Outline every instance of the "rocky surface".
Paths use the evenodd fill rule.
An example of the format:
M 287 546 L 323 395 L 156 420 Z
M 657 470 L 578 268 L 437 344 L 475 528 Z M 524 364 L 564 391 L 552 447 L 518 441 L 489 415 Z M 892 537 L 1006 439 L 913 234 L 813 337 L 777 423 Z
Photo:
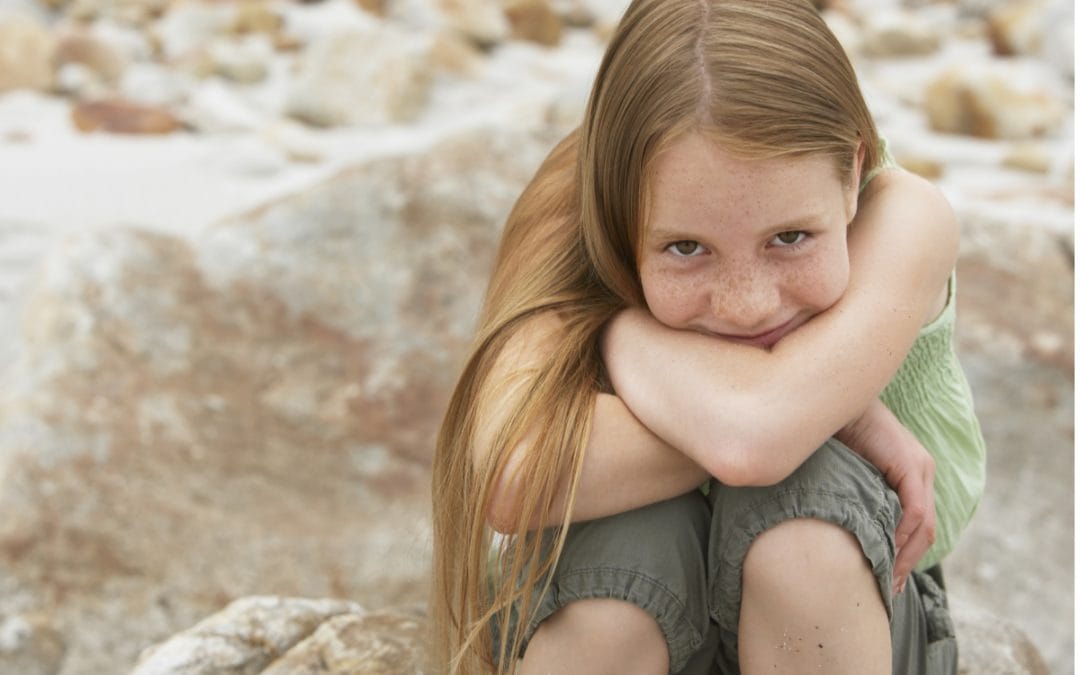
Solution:
M 428 467 L 432 438 L 469 335 L 501 220 L 547 148 L 578 120 L 604 41 L 625 4 L 624 0 L 11 0 L 0 10 L 0 184 L 20 186 L 0 199 L 0 324 L 11 337 L 0 346 L 0 673 L 63 675 L 186 672 L 424 672 L 414 645 L 422 640 L 428 548 Z M 957 337 L 990 448 L 989 489 L 975 522 L 945 567 L 961 633 L 965 672 L 1073 672 L 1073 9 L 1063 0 L 836 0 L 818 3 L 855 63 L 876 117 L 900 162 L 940 184 L 963 222 Z
M 369 612 L 351 603 L 268 597 L 239 599 L 217 614 L 143 653 L 131 675 L 223 675 L 240 674 L 287 675 L 435 675 L 436 671 L 428 660 L 427 618 L 422 606 L 404 606 Z M 1012 624 L 974 607 L 959 605 L 953 611 L 961 653 L 958 675 L 1046 675 L 1050 672 L 1032 642 Z
M 429 545 L 428 461 L 443 406 L 471 330 L 500 221 L 550 141 L 493 131 L 445 141 L 422 155 L 386 158 L 348 171 L 320 186 L 218 225 L 193 245 L 165 234 L 115 228 L 70 238 L 48 258 L 32 291 L 23 325 L 21 358 L 14 364 L 0 406 L 0 512 L 0 558 L 16 596 L 6 600 L 7 612 L 46 609 L 47 627 L 66 636 L 64 672 L 115 672 L 144 647 L 238 596 L 259 593 L 360 598 L 373 606 L 424 599 Z

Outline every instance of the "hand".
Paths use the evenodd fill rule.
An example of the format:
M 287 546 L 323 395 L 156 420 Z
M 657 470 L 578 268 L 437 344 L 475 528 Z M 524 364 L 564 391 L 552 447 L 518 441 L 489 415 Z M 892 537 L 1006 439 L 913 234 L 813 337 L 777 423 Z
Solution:
M 933 459 L 912 435 L 911 442 L 917 447 L 907 460 L 897 461 L 893 467 L 883 472 L 888 483 L 896 492 L 901 503 L 902 517 L 896 532 L 897 557 L 894 568 L 893 595 L 902 591 L 910 573 L 935 540 L 936 518 L 933 487 L 935 466 Z
M 892 590 L 894 595 L 902 591 L 911 571 L 934 542 L 936 525 L 933 484 L 935 468 L 934 460 L 922 445 L 879 400 L 875 402 L 866 413 L 837 433 L 836 437 L 869 461 L 882 472 L 886 481 L 896 492 L 901 504 L 902 516 L 895 535 L 897 551 Z

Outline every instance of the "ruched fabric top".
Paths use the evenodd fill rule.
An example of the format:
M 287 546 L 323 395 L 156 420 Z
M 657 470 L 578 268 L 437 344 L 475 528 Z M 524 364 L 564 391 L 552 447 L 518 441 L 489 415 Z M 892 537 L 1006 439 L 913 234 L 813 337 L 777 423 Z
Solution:
M 929 451 L 936 463 L 934 488 L 937 525 L 935 542 L 918 564 L 917 569 L 922 570 L 937 564 L 954 548 L 961 533 L 971 520 L 982 495 L 985 482 L 985 444 L 974 409 L 972 393 L 954 348 L 953 340 L 956 317 L 956 272 L 950 278 L 946 307 L 936 319 L 922 328 L 913 346 L 897 372 L 880 396 L 881 400 Z

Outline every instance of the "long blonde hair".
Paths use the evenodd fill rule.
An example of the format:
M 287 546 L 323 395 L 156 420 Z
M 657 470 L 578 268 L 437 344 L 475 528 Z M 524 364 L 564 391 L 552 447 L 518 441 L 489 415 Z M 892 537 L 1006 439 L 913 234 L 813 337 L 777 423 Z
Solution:
M 649 166 L 673 139 L 689 131 L 701 132 L 748 158 L 825 153 L 834 158 L 841 179 L 851 180 L 856 148 L 865 147 L 864 173 L 879 162 L 877 134 L 850 63 L 812 5 L 804 0 L 634 0 L 625 13 L 603 58 L 581 128 L 564 139 L 545 160 L 507 219 L 472 350 L 451 400 L 438 438 L 433 473 L 434 580 L 433 595 L 434 656 L 441 672 L 511 671 L 534 607 L 534 587 L 546 584 L 561 551 L 589 433 L 595 393 L 609 390 L 597 339 L 605 322 L 622 307 L 644 304 L 635 261 L 647 211 Z M 485 387 L 498 387 L 491 374 L 500 353 L 525 321 L 549 311 L 559 316 L 562 331 L 537 375 L 500 428 L 488 453 L 475 453 L 471 445 L 478 427 L 476 403 Z M 517 458 L 519 513 L 515 534 L 496 539 L 487 521 L 490 503 L 515 447 L 531 432 L 529 450 Z M 563 525 L 554 529 L 554 546 L 527 531 L 556 505 L 562 491 Z

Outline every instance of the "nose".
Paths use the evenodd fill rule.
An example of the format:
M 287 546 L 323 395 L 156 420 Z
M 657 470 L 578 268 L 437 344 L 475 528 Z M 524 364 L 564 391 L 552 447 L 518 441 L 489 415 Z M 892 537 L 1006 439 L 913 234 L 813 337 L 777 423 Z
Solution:
M 752 336 L 776 327 L 774 323 L 781 307 L 781 295 L 775 279 L 759 266 L 748 265 L 728 268 L 718 271 L 711 298 L 711 307 L 714 318 L 718 323 L 716 332 L 731 334 Z

